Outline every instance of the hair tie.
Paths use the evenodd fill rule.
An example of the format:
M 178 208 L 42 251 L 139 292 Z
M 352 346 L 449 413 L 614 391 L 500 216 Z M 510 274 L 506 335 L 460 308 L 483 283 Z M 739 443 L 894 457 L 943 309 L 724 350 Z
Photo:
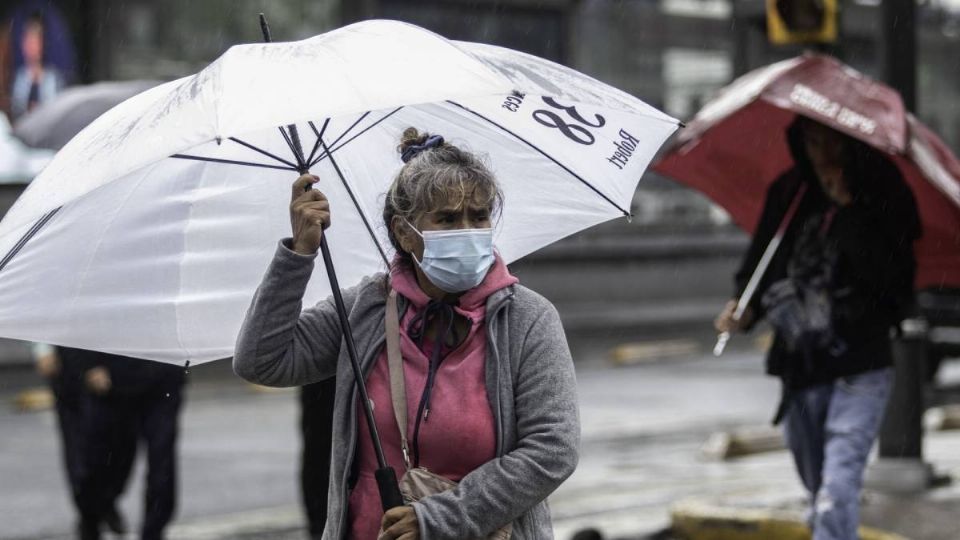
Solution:
M 443 136 L 433 135 L 428 138 L 423 144 L 417 145 L 412 145 L 406 148 L 402 153 L 401 158 L 405 164 L 422 152 L 428 149 L 440 147 L 444 142 Z

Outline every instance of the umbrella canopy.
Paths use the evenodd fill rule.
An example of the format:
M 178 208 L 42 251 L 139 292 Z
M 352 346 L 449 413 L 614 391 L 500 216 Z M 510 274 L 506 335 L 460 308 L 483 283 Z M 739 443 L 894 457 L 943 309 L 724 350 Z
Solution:
M 448 141 L 486 156 L 506 195 L 495 238 L 498 250 L 508 262 L 591 225 L 627 214 L 637 182 L 660 145 L 676 130 L 679 122 L 638 100 L 575 71 L 524 53 L 487 45 L 451 41 L 409 24 L 369 20 L 300 42 L 235 46 L 198 74 L 147 90 L 104 114 L 65 146 L 0 222 L 0 335 L 178 363 L 206 361 L 229 356 L 245 310 L 280 237 L 289 236 L 289 189 L 298 172 L 288 133 L 277 127 L 295 123 L 302 138 L 305 160 L 331 201 L 334 223 L 327 235 L 342 287 L 385 267 L 392 254 L 380 216 L 385 191 L 402 164 L 396 150 L 402 131 L 409 126 L 443 135 Z M 308 306 L 331 293 L 326 279 L 312 279 L 303 303 Z
M 131 97 L 157 85 L 158 81 L 136 80 L 132 81 L 110 81 L 71 87 L 59 94 L 53 101 L 45 103 L 18 119 L 14 127 L 14 135 L 31 147 L 59 150 L 80 131 L 108 110 Z
M 751 234 L 757 225 L 768 186 L 793 164 L 785 133 L 798 114 L 811 118 L 885 152 L 899 168 L 916 199 L 924 231 L 915 248 L 918 266 L 916 285 L 921 288 L 960 286 L 960 163 L 939 138 L 905 110 L 898 93 L 828 56 L 810 54 L 762 67 L 737 79 L 703 107 L 653 168 L 705 194 L 728 211 L 735 223 Z

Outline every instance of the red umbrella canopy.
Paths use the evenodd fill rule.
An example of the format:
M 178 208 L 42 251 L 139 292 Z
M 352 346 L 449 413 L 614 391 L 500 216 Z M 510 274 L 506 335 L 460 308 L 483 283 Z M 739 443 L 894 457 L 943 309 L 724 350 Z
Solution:
M 960 287 L 960 163 L 940 139 L 905 110 L 899 93 L 828 56 L 809 54 L 763 67 L 744 75 L 720 91 L 678 135 L 670 149 L 654 166 L 655 170 L 701 192 L 728 211 L 735 223 L 752 234 L 761 214 L 767 187 L 794 164 L 786 138 L 786 130 L 799 113 L 884 151 L 895 162 L 915 196 L 924 232 L 915 245 L 918 267 L 916 287 Z

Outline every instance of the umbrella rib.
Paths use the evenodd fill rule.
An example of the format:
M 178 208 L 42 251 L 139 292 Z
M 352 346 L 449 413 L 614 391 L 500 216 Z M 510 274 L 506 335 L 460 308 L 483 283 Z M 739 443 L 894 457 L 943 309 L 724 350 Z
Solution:
M 402 106 L 395 109 L 378 120 L 365 128 L 360 132 L 330 151 L 325 145 L 325 150 L 311 165 L 311 166 L 321 161 L 325 158 L 329 156 L 331 152 L 336 152 L 354 140 L 382 122 L 402 109 L 404 107 Z M 335 141 L 331 146 L 337 142 Z
M 390 264 L 385 252 L 378 239 L 366 215 L 360 205 L 358 200 L 349 185 L 342 171 L 330 152 L 329 147 L 321 140 L 321 144 L 324 148 L 324 152 L 330 158 L 331 164 L 335 170 L 351 199 L 369 234 L 380 254 L 386 266 L 389 268 Z
M 278 129 L 283 137 L 298 163 L 299 164 L 303 163 L 303 159 L 298 150 L 294 145 L 293 141 L 282 126 L 279 126 Z M 295 170 L 299 170 L 298 166 Z
M 246 147 L 250 149 L 260 153 L 266 156 L 274 159 L 293 168 L 297 168 L 295 164 L 284 159 L 278 156 L 257 147 L 238 138 L 234 137 L 229 137 L 228 139 L 233 141 Z
M 320 146 L 322 137 L 326 130 L 330 121 L 329 117 L 324 120 L 324 124 L 320 130 L 317 129 L 313 121 L 308 121 L 309 126 L 310 126 L 317 137 L 315 144 L 309 156 L 306 161 L 307 163 L 312 165 L 314 163 L 313 161 Z
M 19 253 L 29 240 L 33 238 L 52 218 L 63 206 L 60 206 L 43 215 L 24 235 L 3 258 L 0 262 L 0 271 L 2 271 L 11 260 Z
M 447 100 L 447 102 L 488 122 L 522 142 L 548 159 L 585 185 L 610 204 L 620 211 L 626 216 L 631 216 L 630 212 L 624 209 L 588 181 L 576 173 L 534 144 L 507 128 L 479 113 L 460 104 L 453 101 Z
M 183 154 L 174 154 L 169 157 L 188 160 L 202 161 L 229 164 L 248 166 L 284 170 L 291 170 L 296 171 L 297 167 L 289 167 L 250 162 L 198 156 Z
M 291 146 L 294 151 L 297 161 L 299 169 L 306 170 L 307 168 L 305 156 L 303 152 L 303 147 L 300 139 L 298 130 L 295 124 L 290 124 L 286 127 L 292 142 Z
M 324 143 L 322 143 L 325 148 L 325 152 L 318 157 L 314 162 L 309 164 L 311 167 L 323 159 L 327 154 L 327 150 L 329 150 L 329 147 L 335 146 L 357 125 L 371 113 L 371 110 L 364 113 L 350 126 L 338 137 L 328 146 Z

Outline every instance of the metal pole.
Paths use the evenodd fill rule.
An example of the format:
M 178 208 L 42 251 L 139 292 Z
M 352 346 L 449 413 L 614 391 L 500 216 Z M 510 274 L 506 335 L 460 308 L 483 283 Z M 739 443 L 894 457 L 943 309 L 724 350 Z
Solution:
M 919 318 L 905 319 L 901 324 L 902 333 L 893 343 L 892 349 L 896 379 L 881 429 L 881 437 L 879 443 L 879 456 L 884 457 L 909 458 L 922 459 L 922 420 L 924 409 L 922 391 L 925 379 L 925 367 L 928 345 L 928 330 L 926 321 Z
M 887 83 L 899 92 L 907 110 L 913 112 L 916 108 L 916 71 L 917 49 L 916 26 L 916 2 L 901 0 L 883 0 L 881 8 L 883 35 L 882 39 L 884 75 Z
M 868 469 L 865 482 L 869 487 L 889 491 L 917 491 L 929 487 L 932 477 L 930 466 L 923 462 L 922 453 L 925 371 L 928 341 L 927 322 L 921 318 L 911 318 L 900 322 L 901 332 L 893 343 L 895 379 L 886 413 L 879 435 L 879 459 Z M 900 93 L 907 112 L 916 109 L 916 2 L 903 0 L 884 0 L 881 7 L 883 64 L 886 82 Z
M 921 459 L 922 455 L 922 424 L 925 348 L 926 332 L 904 332 L 894 345 L 896 377 L 887 416 L 880 434 L 880 457 L 909 458 Z M 908 111 L 914 110 L 916 105 L 916 35 L 915 2 L 900 0 L 884 0 L 882 4 L 884 72 L 887 83 L 899 92 Z M 925 325 L 924 321 L 908 320 L 904 322 L 904 330 Z
M 893 353 L 895 380 L 883 422 L 880 430 L 878 459 L 867 468 L 863 485 L 874 490 L 895 493 L 908 493 L 921 491 L 930 487 L 934 480 L 933 468 L 922 460 L 922 419 L 925 407 L 923 398 L 924 374 L 928 345 L 928 325 L 922 318 L 910 318 L 901 323 L 901 334 L 893 343 Z

